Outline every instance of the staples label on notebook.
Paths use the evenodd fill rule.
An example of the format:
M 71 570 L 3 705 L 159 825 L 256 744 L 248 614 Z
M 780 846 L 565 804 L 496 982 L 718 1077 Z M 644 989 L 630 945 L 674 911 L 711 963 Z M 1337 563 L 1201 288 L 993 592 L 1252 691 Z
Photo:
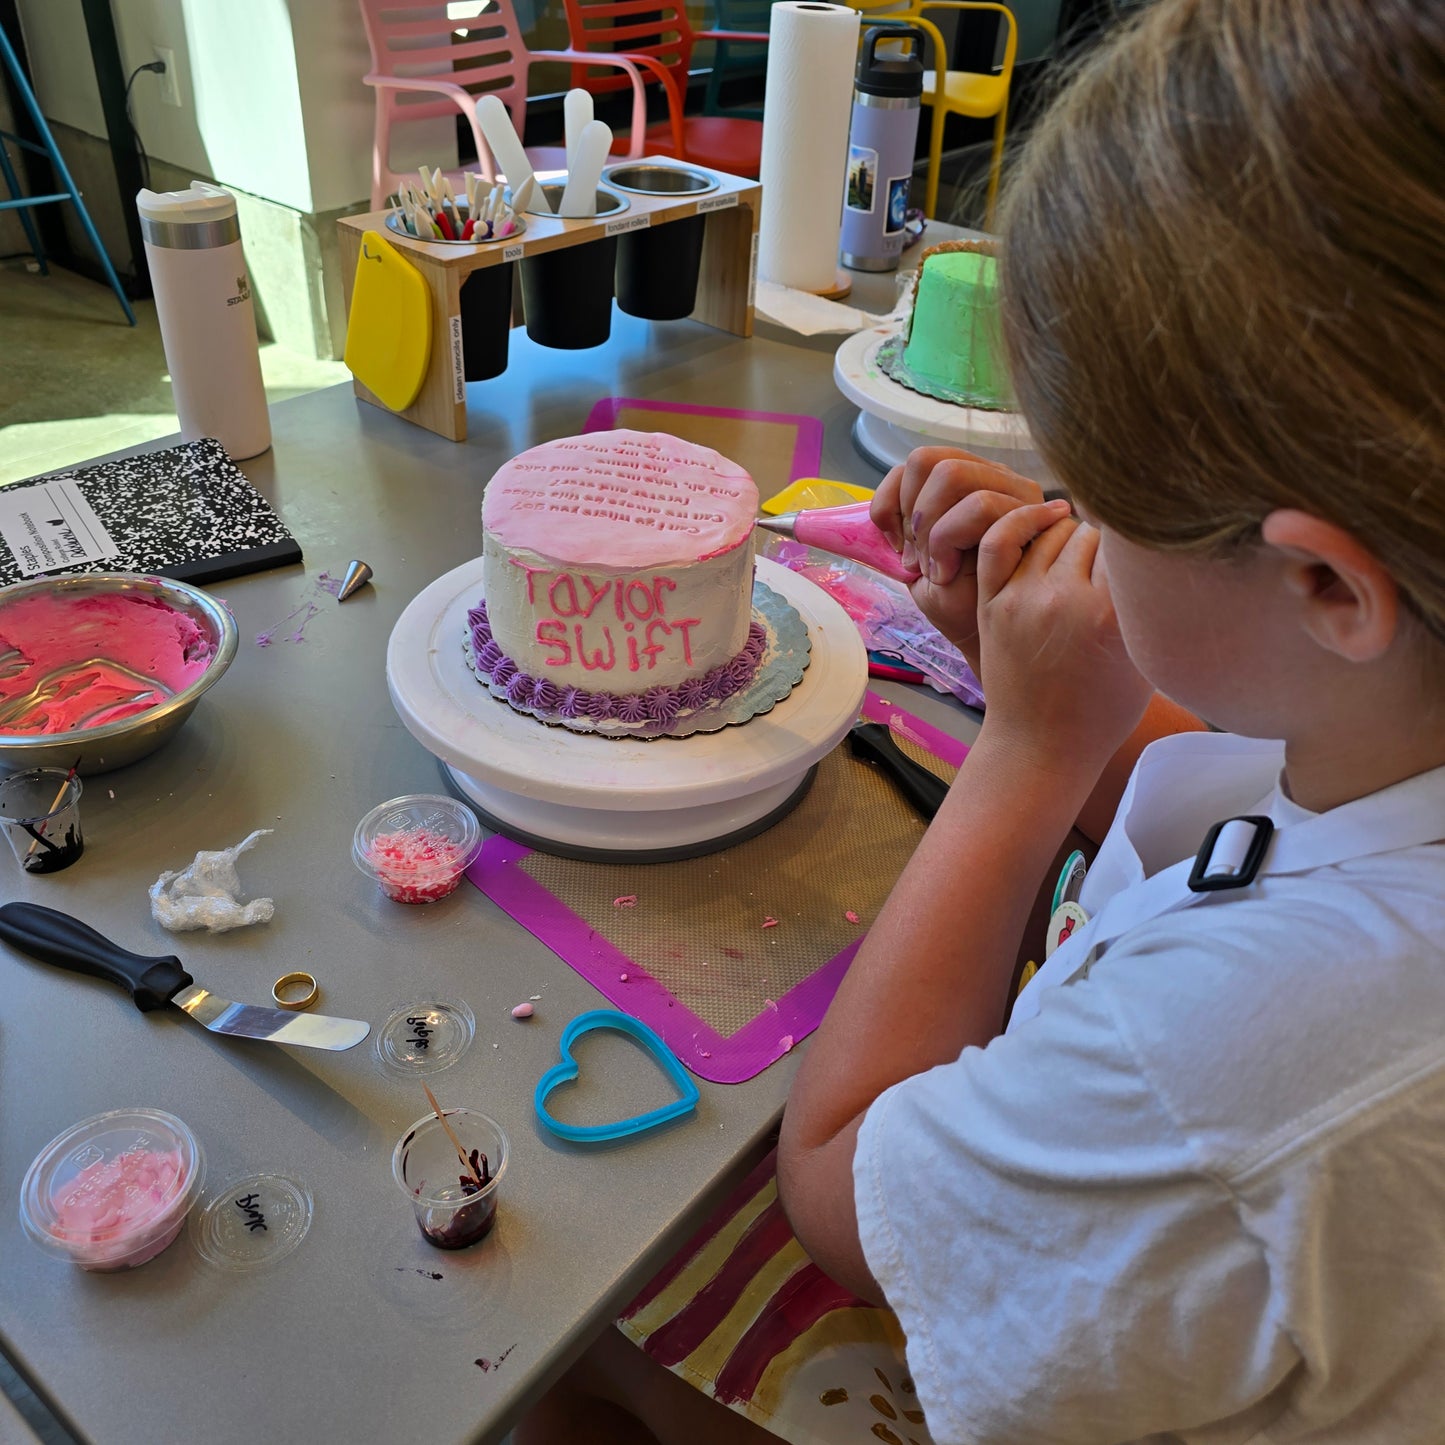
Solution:
M 22 488 L 0 490 L 0 535 L 14 559 L 22 578 L 115 557 L 119 549 L 74 480 L 61 478 Z

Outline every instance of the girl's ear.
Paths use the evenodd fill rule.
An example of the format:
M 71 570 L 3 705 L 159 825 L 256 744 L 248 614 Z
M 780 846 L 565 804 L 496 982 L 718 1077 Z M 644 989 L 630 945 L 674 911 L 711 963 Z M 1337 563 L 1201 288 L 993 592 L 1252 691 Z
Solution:
M 1261 528 L 1263 542 L 1278 554 L 1285 588 L 1299 601 L 1305 629 L 1318 645 L 1352 663 L 1366 663 L 1380 658 L 1392 645 L 1399 627 L 1400 600 L 1398 589 L 1386 566 L 1342 527 L 1299 510 L 1281 509 L 1268 514 Z

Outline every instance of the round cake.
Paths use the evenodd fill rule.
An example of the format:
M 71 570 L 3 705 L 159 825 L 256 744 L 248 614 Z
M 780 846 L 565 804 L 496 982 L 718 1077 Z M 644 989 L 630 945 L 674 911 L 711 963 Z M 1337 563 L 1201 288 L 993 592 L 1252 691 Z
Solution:
M 748 473 L 716 452 L 665 434 L 618 430 L 556 440 L 531 449 L 506 463 L 488 483 L 484 498 L 483 601 L 470 615 L 473 653 L 479 676 L 505 689 L 508 702 L 544 718 L 582 719 L 648 730 L 722 701 L 748 684 L 762 657 L 765 634 L 752 618 L 753 526 L 758 504 L 757 489 Z

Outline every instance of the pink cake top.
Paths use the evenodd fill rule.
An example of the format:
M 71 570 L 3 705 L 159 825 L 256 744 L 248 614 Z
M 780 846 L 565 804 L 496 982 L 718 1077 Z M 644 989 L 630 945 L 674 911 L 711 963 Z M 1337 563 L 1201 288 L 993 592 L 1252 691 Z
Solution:
M 132 592 L 79 596 L 36 592 L 0 605 L 0 734 L 53 734 L 109 724 L 154 707 L 191 685 L 207 671 L 216 649 L 196 622 L 158 597 Z
M 503 465 L 487 485 L 482 512 L 484 528 L 508 547 L 529 550 L 558 561 L 630 568 L 694 562 L 732 550 L 749 539 L 758 505 L 758 492 L 749 474 L 717 452 L 662 433 L 616 430 L 560 439 L 530 449 Z

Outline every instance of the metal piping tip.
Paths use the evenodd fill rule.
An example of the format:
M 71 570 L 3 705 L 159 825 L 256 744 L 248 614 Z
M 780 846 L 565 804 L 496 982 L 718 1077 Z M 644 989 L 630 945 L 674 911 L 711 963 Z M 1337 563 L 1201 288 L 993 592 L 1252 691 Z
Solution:
M 756 527 L 787 537 L 793 537 L 795 533 L 795 526 L 798 516 L 798 512 L 793 512 L 771 516 L 767 515 L 759 516 L 755 521 Z
M 373 576 L 373 570 L 369 564 L 360 560 L 352 560 L 349 564 L 337 596 L 339 602 L 345 602 L 362 587 L 370 582 Z

